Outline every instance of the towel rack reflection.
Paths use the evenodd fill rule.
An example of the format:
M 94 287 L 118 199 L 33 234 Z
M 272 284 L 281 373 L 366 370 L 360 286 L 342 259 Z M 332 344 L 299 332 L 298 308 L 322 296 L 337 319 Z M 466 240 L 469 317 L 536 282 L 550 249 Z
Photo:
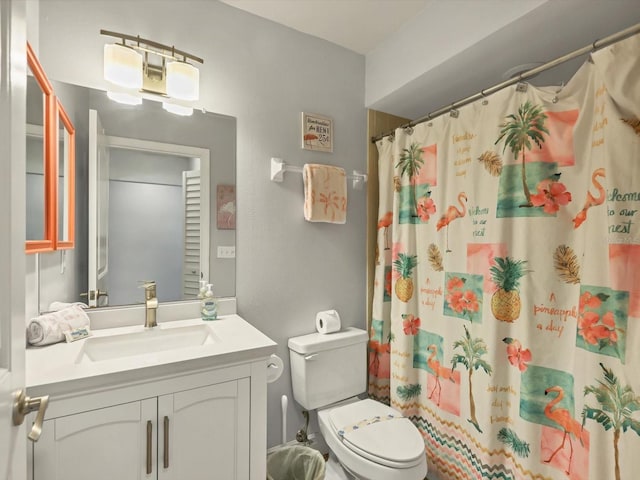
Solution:
M 271 180 L 275 182 L 283 182 L 284 172 L 291 172 L 302 173 L 304 167 L 287 164 L 281 159 L 271 157 Z M 349 174 L 345 177 L 353 181 L 353 189 L 362 189 L 367 180 L 367 174 L 354 170 L 352 174 Z

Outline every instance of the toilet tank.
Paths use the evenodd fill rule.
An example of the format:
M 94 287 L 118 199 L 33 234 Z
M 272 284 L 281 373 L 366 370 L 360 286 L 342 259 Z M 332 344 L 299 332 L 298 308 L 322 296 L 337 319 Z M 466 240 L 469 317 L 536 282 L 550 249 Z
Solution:
M 290 338 L 288 342 L 294 399 L 307 410 L 319 408 L 354 396 L 366 391 L 367 383 L 367 361 L 366 350 L 368 337 L 366 331 L 355 328 L 348 328 L 339 332 L 328 334 L 316 333 Z

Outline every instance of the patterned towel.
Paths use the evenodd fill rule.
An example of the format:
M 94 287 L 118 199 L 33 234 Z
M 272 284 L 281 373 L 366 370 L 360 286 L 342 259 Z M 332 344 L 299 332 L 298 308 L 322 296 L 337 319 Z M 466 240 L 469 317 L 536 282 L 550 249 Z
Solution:
M 344 169 L 332 166 L 315 164 L 305 164 L 303 170 L 304 187 L 305 191 L 304 214 L 306 220 L 312 222 L 323 222 L 341 224 L 346 223 L 347 192 L 346 175 Z
M 89 327 L 90 321 L 88 316 L 79 305 L 73 305 L 58 311 L 44 314 L 32 319 L 27 327 L 27 339 L 30 345 L 41 346 L 64 341 L 66 332 L 83 327 Z

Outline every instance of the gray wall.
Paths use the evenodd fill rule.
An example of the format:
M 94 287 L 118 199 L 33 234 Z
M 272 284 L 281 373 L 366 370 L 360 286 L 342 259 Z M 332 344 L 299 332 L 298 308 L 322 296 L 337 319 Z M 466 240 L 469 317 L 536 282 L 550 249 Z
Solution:
M 139 282 L 145 280 L 155 280 L 157 285 L 157 297 L 159 301 L 176 300 L 182 297 L 183 208 L 182 186 L 111 180 L 109 188 L 109 271 L 107 281 L 110 305 L 122 305 L 140 303 L 145 298 Z
M 88 2 L 45 0 L 39 6 L 39 56 L 50 78 L 102 89 L 102 48 L 109 39 L 98 34 L 101 28 L 132 34 L 179 47 L 205 59 L 201 72 L 201 104 L 208 110 L 237 117 L 237 275 L 236 288 L 239 314 L 278 343 L 278 354 L 285 360 L 286 374 L 268 388 L 268 446 L 279 443 L 281 436 L 280 395 L 289 395 L 288 439 L 304 423 L 291 391 L 286 341 L 289 337 L 314 331 L 315 312 L 335 307 L 341 313 L 344 325 L 365 328 L 365 191 L 349 189 L 347 225 L 312 224 L 303 220 L 303 192 L 301 176 L 288 173 L 282 185 L 269 181 L 270 157 L 280 157 L 293 164 L 326 163 L 344 167 L 347 171 L 366 170 L 366 114 L 364 106 L 364 57 L 330 43 L 305 35 L 215 1 L 92 1 Z M 302 111 L 327 115 L 334 119 L 335 137 L 333 155 L 300 149 L 300 117 Z
M 110 305 L 140 304 L 144 296 L 139 287 L 142 280 L 155 280 L 157 285 L 157 295 L 160 302 L 182 299 L 182 280 L 184 211 L 183 206 L 182 172 L 189 169 L 190 159 L 171 155 L 162 155 L 125 149 L 111 149 L 109 159 L 109 271 L 106 282 Z

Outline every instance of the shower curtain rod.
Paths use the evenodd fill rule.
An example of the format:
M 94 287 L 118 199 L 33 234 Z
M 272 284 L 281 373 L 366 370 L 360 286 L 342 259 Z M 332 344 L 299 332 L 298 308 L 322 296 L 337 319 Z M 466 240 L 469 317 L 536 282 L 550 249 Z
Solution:
M 470 96 L 434 111 L 416 120 L 411 121 L 397 128 L 408 128 L 433 119 L 441 115 L 478 100 L 514 84 L 518 83 L 534 76 L 542 72 L 587 53 L 592 52 L 640 32 L 640 23 L 632 26 L 599 40 L 595 41 L 591 44 L 555 59 L 532 69 L 525 71 L 517 76 L 488 88 Z M 395 130 L 372 137 L 372 144 L 383 138 L 394 134 Z

